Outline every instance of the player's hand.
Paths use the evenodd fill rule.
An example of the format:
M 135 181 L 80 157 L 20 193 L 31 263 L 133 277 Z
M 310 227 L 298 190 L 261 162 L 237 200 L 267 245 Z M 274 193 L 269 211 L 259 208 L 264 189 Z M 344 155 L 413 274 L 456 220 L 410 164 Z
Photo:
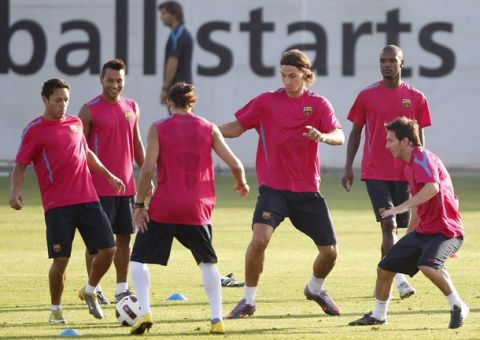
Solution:
M 352 168 L 345 168 L 343 177 L 342 178 L 342 184 L 346 191 L 351 191 L 351 190 L 353 183 L 354 177 Z
M 408 211 L 409 209 L 404 207 L 401 205 L 400 205 L 393 208 L 380 211 L 381 218 L 384 219 L 390 217 L 394 217 L 395 215 L 404 213 Z
M 304 128 L 308 131 L 303 133 L 303 136 L 313 141 L 320 142 L 324 142 L 324 138 L 322 137 L 322 133 L 313 127 L 309 125 L 308 125 Z
M 146 208 L 134 208 L 133 213 L 133 222 L 135 227 L 137 228 L 138 232 L 145 233 L 148 229 L 148 225 L 149 219 L 148 212 Z
M 234 190 L 235 192 L 239 192 L 241 198 L 242 197 L 246 197 L 249 193 L 250 189 L 248 184 L 246 182 L 244 185 L 237 183 L 236 184 L 234 187 Z
M 23 198 L 21 194 L 22 193 L 12 193 L 9 202 L 10 207 L 16 210 L 21 210 L 24 204 Z
M 117 177 L 113 175 L 111 176 L 113 177 L 108 178 L 108 181 L 111 186 L 119 193 L 124 193 L 125 191 L 125 186 L 122 180 Z

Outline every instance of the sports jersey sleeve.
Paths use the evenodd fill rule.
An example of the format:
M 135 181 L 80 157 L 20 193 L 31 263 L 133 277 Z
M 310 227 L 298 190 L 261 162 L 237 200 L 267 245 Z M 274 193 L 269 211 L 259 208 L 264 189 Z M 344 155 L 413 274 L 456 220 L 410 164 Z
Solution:
M 431 116 L 428 105 L 427 101 L 424 95 L 422 93 L 421 97 L 418 111 L 417 116 L 417 121 L 420 127 L 422 128 L 430 126 L 432 122 L 431 121 Z
M 420 150 L 414 155 L 413 164 L 413 169 L 414 179 L 416 183 L 440 183 L 440 181 L 438 169 L 435 165 L 435 160 L 428 156 L 426 152 Z
M 15 161 L 18 163 L 27 165 L 30 164 L 38 150 L 38 145 L 32 137 L 31 133 L 28 131 L 24 131 L 21 142 Z
M 325 98 L 322 98 L 321 107 L 323 114 L 318 127 L 320 132 L 324 133 L 328 133 L 336 129 L 342 128 L 341 127 L 341 125 L 337 118 L 336 119 L 335 113 L 333 107 L 329 101 Z
M 347 119 L 354 123 L 355 124 L 360 126 L 364 126 L 366 123 L 366 113 L 364 109 L 362 92 L 357 97 L 351 108 L 347 117 Z
M 259 97 L 253 99 L 235 113 L 235 116 L 240 124 L 244 130 L 248 130 L 254 128 L 258 125 L 259 113 L 260 112 L 259 107 Z

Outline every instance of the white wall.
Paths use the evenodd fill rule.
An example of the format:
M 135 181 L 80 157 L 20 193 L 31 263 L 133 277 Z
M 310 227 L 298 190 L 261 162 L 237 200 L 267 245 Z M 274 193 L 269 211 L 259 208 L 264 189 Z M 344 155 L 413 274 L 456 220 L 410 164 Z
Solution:
M 331 101 L 348 137 L 351 125 L 345 117 L 358 91 L 379 79 L 378 57 L 380 50 L 387 42 L 385 33 L 377 31 L 377 24 L 386 22 L 387 12 L 398 10 L 400 22 L 410 25 L 410 32 L 399 33 L 398 38 L 406 58 L 406 66 L 411 67 L 412 76 L 405 79 L 426 94 L 433 117 L 433 126 L 426 130 L 428 148 L 437 153 L 449 167 L 480 168 L 480 151 L 476 98 L 479 94 L 480 50 L 477 42 L 480 32 L 477 24 L 480 2 L 473 0 L 444 1 L 436 0 L 407 1 L 373 0 L 352 1 L 344 0 L 302 1 L 280 0 L 259 1 L 255 0 L 230 1 L 224 0 L 183 1 L 187 26 L 196 41 L 199 28 L 213 21 L 221 21 L 228 24 L 229 29 L 216 31 L 210 36 L 211 40 L 228 48 L 233 54 L 233 66 L 226 73 L 213 77 L 198 75 L 198 66 L 213 67 L 219 63 L 218 57 L 196 44 L 194 51 L 193 72 L 199 98 L 196 113 L 218 124 L 233 119 L 233 113 L 255 95 L 281 86 L 278 71 L 279 56 L 287 48 L 300 43 L 314 44 L 315 38 L 311 32 L 305 31 L 288 34 L 287 25 L 301 21 L 312 21 L 323 27 L 327 36 L 327 75 L 319 75 L 313 89 L 326 97 Z M 9 28 L 23 20 L 35 21 L 45 31 L 47 40 L 45 61 L 40 69 L 32 74 L 22 75 L 10 69 L 5 70 L 5 52 L 7 23 L 0 23 L 0 96 L 0 159 L 14 159 L 22 129 L 32 119 L 43 112 L 40 91 L 43 80 L 55 77 L 64 78 L 73 85 L 69 113 L 77 114 L 82 104 L 100 92 L 98 76 L 87 71 L 77 75 L 64 74 L 58 69 L 55 59 L 58 50 L 67 44 L 90 41 L 87 34 L 79 29 L 62 32 L 62 24 L 72 20 L 84 20 L 96 26 L 100 34 L 100 64 L 115 56 L 115 4 L 128 3 L 128 60 L 129 72 L 124 95 L 137 100 L 142 112 L 141 130 L 144 137 L 151 122 L 165 116 L 165 108 L 159 105 L 159 94 L 163 69 L 163 48 L 169 32 L 159 21 L 155 12 L 156 46 L 149 45 L 147 49 L 156 48 L 156 74 L 143 74 L 143 29 L 144 21 L 143 0 L 9 0 Z M 249 23 L 252 12 L 260 9 L 264 23 L 273 23 L 274 31 L 262 33 L 261 65 L 274 67 L 274 76 L 259 76 L 254 73 L 249 62 L 251 34 L 240 29 L 241 23 Z M 420 32 L 433 23 L 440 23 L 452 27 L 451 31 L 438 31 L 432 35 L 433 44 L 453 53 L 456 62 L 452 70 L 439 77 L 420 76 L 420 68 L 437 69 L 445 62 L 436 53 L 428 52 L 419 42 Z M 358 39 L 354 58 L 355 76 L 347 76 L 342 73 L 342 43 L 345 39 L 342 30 L 344 24 L 352 24 L 355 29 L 369 22 L 372 32 Z M 24 30 L 17 30 L 11 37 L 8 47 L 10 58 L 17 65 L 27 64 L 32 56 L 32 37 Z M 257 136 L 253 131 L 231 142 L 232 148 L 249 167 L 254 165 Z M 346 147 L 321 146 L 322 166 L 343 167 Z M 71 65 L 82 65 L 89 56 L 85 50 L 71 53 L 66 61 Z M 317 54 L 308 50 L 309 57 L 315 58 Z

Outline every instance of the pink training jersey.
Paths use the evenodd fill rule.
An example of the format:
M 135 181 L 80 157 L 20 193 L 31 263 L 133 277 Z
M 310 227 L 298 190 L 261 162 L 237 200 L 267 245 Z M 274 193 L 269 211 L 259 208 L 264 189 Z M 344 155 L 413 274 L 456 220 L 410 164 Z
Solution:
M 34 168 L 39 186 L 43 205 L 45 211 L 53 208 L 90 202 L 94 202 L 98 200 L 88 167 L 86 158 L 87 144 L 83 134 L 83 125 L 78 117 L 67 115 L 59 121 L 46 120 L 41 116 L 29 123 L 23 132 L 20 146 L 16 158 L 17 163 L 26 165 L 33 163 Z
M 423 187 L 427 183 L 437 183 L 440 189 L 439 193 L 426 202 L 416 207 L 420 222 L 415 231 L 424 234 L 431 234 L 440 233 L 448 237 L 456 237 L 463 236 L 464 230 L 459 211 L 459 204 L 458 199 L 454 192 L 452 181 L 445 167 L 440 159 L 434 154 L 424 148 L 414 147 L 410 161 L 405 167 L 405 174 L 409 184 L 412 195 L 417 194 Z
M 148 208 L 150 219 L 160 223 L 192 225 L 204 225 L 211 224 L 211 216 L 215 203 L 214 172 L 212 158 L 213 124 L 202 118 L 195 115 L 186 115 L 174 114 L 169 117 L 154 123 L 157 130 L 160 152 L 157 164 L 157 186 Z
M 235 113 L 236 118 L 245 131 L 254 128 L 259 136 L 256 161 L 256 167 L 257 177 L 260 185 L 267 186 L 279 190 L 286 190 L 296 192 L 318 192 L 320 179 L 320 168 L 318 156 L 318 143 L 310 140 L 302 135 L 306 131 L 305 126 L 309 125 L 314 127 L 324 134 L 341 127 L 328 100 L 311 91 L 305 91 L 302 96 L 295 98 L 289 97 L 283 87 L 275 91 L 261 94 Z
M 425 95 L 407 83 L 403 82 L 398 88 L 394 89 L 388 88 L 384 86 L 383 81 L 379 81 L 360 92 L 351 108 L 347 118 L 355 124 L 361 126 L 365 126 L 365 140 L 363 150 L 363 157 L 361 165 L 361 180 L 368 180 L 405 181 L 403 169 L 404 165 L 400 160 L 394 158 L 385 146 L 386 142 L 386 131 L 384 125 L 401 116 L 416 120 L 421 128 L 423 128 L 431 125 L 431 118 Z
M 92 120 L 91 129 L 87 140 L 89 147 L 98 157 L 105 167 L 124 182 L 126 189 L 124 193 L 118 193 L 115 189 L 111 187 L 106 179 L 98 174 L 92 173 L 93 182 L 99 196 L 131 196 L 135 195 L 135 182 L 133 165 L 134 157 L 134 135 L 136 126 L 138 119 L 138 107 L 136 102 L 127 98 L 121 97 L 118 103 L 109 103 L 100 95 L 95 98 L 86 104 L 90 109 Z

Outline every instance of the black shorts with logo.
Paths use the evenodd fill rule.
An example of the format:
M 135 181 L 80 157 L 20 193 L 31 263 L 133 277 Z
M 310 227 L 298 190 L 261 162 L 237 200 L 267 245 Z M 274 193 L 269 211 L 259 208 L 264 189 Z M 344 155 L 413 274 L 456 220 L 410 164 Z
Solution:
M 332 220 L 325 200 L 319 192 L 295 192 L 284 190 L 279 190 L 264 186 L 260 186 L 256 205 L 253 217 L 253 224 L 258 223 L 267 224 L 275 228 L 288 217 L 295 228 L 307 235 L 319 246 L 336 245 L 336 237 Z
M 133 204 L 134 199 L 133 196 L 100 196 L 100 202 L 109 220 L 112 227 L 113 233 L 116 235 L 129 235 L 134 233 L 133 220 L 132 216 Z
M 380 222 L 382 219 L 380 215 L 381 211 L 390 209 L 400 204 L 409 199 L 409 191 L 407 182 L 397 181 L 371 180 L 365 180 L 366 187 L 370 198 L 377 222 Z M 407 228 L 410 220 L 410 211 L 396 215 L 396 224 L 398 228 Z
M 64 257 L 70 257 L 76 229 L 78 229 L 87 248 L 88 249 L 101 249 L 113 247 L 115 246 L 112 230 L 108 219 L 99 202 L 85 203 L 55 208 L 49 210 L 45 212 L 47 243 L 49 258 Z
M 195 225 L 167 224 L 161 223 L 151 220 L 148 224 L 148 230 L 144 233 L 138 232 L 134 244 L 131 255 L 131 261 L 143 263 L 152 263 L 166 266 L 170 256 L 173 238 L 177 239 L 183 246 L 190 250 L 197 264 L 202 263 L 217 263 L 217 257 L 212 244 L 212 229 L 211 225 Z
M 397 242 L 380 262 L 378 266 L 386 271 L 407 274 L 413 277 L 419 270 L 418 266 L 428 266 L 436 269 L 440 269 L 444 267 L 444 262 L 453 254 L 459 250 L 463 242 L 463 237 L 450 238 L 442 234 L 421 234 L 414 231 L 406 235 Z

